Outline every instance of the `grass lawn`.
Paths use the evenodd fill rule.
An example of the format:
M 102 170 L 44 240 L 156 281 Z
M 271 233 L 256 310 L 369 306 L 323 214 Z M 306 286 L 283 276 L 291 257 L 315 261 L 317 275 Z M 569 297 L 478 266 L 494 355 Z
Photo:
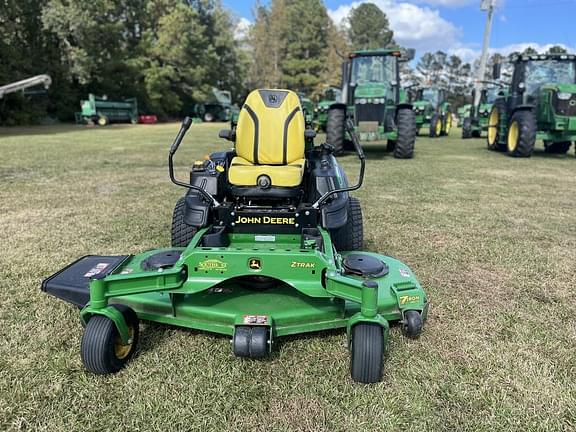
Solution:
M 456 129 L 449 139 L 418 138 L 415 160 L 402 161 L 383 154 L 381 146 L 367 145 L 367 176 L 364 187 L 355 193 L 363 202 L 366 248 L 396 256 L 412 266 L 432 300 L 429 319 L 420 340 L 406 340 L 398 327 L 393 327 L 383 383 L 369 386 L 354 384 L 349 377 L 349 358 L 344 331 L 280 339 L 271 358 L 259 362 L 234 359 L 228 338 L 144 322 L 139 352 L 127 368 L 114 376 L 94 376 L 84 371 L 78 351 L 82 332 L 77 309 L 40 292 L 40 280 L 82 255 L 132 253 L 169 244 L 171 213 L 175 202 L 184 191 L 170 183 L 167 172 L 167 150 L 179 125 L 115 126 L 104 128 L 63 126 L 0 130 L 0 430 L 38 431 L 115 430 L 121 431 L 214 430 L 247 431 L 375 431 L 384 430 L 533 431 L 576 430 L 576 160 L 572 149 L 569 156 L 545 156 L 540 150 L 530 159 L 514 159 L 485 150 L 484 140 L 461 140 Z M 228 147 L 216 137 L 220 125 L 194 125 L 178 159 L 182 176 L 187 165 L 211 151 Z M 340 159 L 352 178 L 358 170 L 355 157 L 347 156 Z

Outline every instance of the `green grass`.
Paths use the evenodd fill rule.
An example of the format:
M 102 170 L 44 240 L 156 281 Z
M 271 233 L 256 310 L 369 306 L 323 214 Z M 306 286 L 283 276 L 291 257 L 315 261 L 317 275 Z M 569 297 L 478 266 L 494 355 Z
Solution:
M 67 431 L 103 430 L 358 431 L 387 430 L 449 430 L 480 431 L 573 430 L 576 426 L 576 301 L 576 160 L 572 157 L 549 157 L 538 151 L 531 159 L 514 159 L 485 150 L 483 140 L 461 141 L 456 130 L 449 139 L 418 138 L 415 160 L 399 161 L 381 153 L 381 146 L 367 145 L 368 166 L 365 186 L 356 194 L 364 203 L 366 248 L 394 255 L 412 266 L 433 302 L 424 334 L 418 341 L 407 340 L 393 327 L 383 383 L 369 386 L 354 384 L 349 377 L 346 338 L 342 331 L 281 339 L 272 357 L 263 361 L 244 361 L 233 357 L 228 338 L 155 324 L 144 324 L 140 350 L 126 369 L 114 376 L 98 377 L 84 371 L 78 351 L 82 332 L 77 309 L 40 292 L 40 280 L 81 255 L 133 253 L 169 244 L 171 210 L 183 190 L 168 182 L 166 154 L 178 124 L 151 126 L 117 126 L 106 128 L 64 126 L 0 130 L 0 430 Z M 181 176 L 193 159 L 228 145 L 216 137 L 218 125 L 194 125 L 178 160 Z M 349 155 L 341 159 L 351 177 L 358 171 L 355 158 Z

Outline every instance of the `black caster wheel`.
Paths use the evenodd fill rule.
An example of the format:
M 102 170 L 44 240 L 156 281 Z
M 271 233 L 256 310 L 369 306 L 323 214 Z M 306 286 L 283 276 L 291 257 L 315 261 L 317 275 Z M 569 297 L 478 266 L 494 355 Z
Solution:
M 359 323 L 353 327 L 350 348 L 350 354 L 351 376 L 354 381 L 362 383 L 375 383 L 380 381 L 382 376 L 385 345 L 384 343 L 383 330 L 380 325 L 372 323 Z
M 270 331 L 268 327 L 264 326 L 237 326 L 235 330 L 233 341 L 233 350 L 235 355 L 239 357 L 254 358 L 262 358 L 268 354 L 270 345 Z
M 124 345 L 113 321 L 104 316 L 100 315 L 93 316 L 87 323 L 81 342 L 81 355 L 82 361 L 86 369 L 91 372 L 97 374 L 108 374 L 117 372 L 124 367 L 124 366 L 133 355 L 136 350 L 139 338 L 139 322 L 136 313 L 129 307 L 122 305 L 111 305 L 122 313 L 128 326 L 129 338 L 129 343 Z
M 422 317 L 419 311 L 413 310 L 409 310 L 404 312 L 403 327 L 403 331 L 404 335 L 410 338 L 415 338 L 419 337 L 422 331 L 423 327 L 423 322 Z

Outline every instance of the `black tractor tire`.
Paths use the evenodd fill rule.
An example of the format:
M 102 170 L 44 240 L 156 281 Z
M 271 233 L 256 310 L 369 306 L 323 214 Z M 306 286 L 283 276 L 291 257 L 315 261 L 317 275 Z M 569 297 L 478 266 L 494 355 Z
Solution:
M 397 159 L 408 159 L 413 158 L 416 138 L 416 119 L 414 111 L 409 108 L 398 108 L 397 117 L 396 121 L 397 125 L 397 139 L 394 148 L 393 156 Z
M 360 323 L 353 326 L 350 344 L 350 361 L 351 377 L 355 382 L 366 383 L 375 383 L 381 380 L 383 369 L 383 362 L 385 349 L 382 326 L 374 323 Z
M 481 131 L 477 130 L 473 130 L 472 133 L 472 137 L 475 138 L 481 138 Z
M 386 152 L 392 152 L 394 151 L 396 146 L 396 141 L 394 140 L 392 140 L 388 139 L 386 145 Z
M 363 247 L 363 216 L 360 201 L 354 197 L 349 197 L 348 206 L 348 216 L 347 223 L 343 226 L 333 231 L 332 232 L 332 240 L 335 247 L 338 252 L 345 251 L 350 251 L 361 250 Z
M 500 129 L 500 124 L 506 113 L 506 105 L 505 101 L 501 100 L 496 100 L 492 107 L 488 120 L 487 136 L 486 140 L 488 149 L 494 151 L 505 151 L 506 145 L 501 144 Z
M 346 109 L 344 106 L 331 106 L 328 111 L 328 115 L 326 127 L 326 142 L 334 147 L 335 154 L 341 154 L 346 150 L 345 135 Z
M 441 135 L 444 136 L 448 136 L 453 126 L 453 119 L 452 114 L 449 110 L 442 118 L 442 130 Z
M 465 118 L 464 117 L 462 128 L 462 139 L 468 139 L 472 137 L 472 119 L 469 117 Z
M 507 152 L 509 156 L 516 157 L 530 157 L 534 149 L 536 139 L 537 125 L 536 118 L 533 112 L 528 110 L 521 110 L 514 113 L 511 119 L 508 127 L 507 146 Z
M 134 354 L 136 350 L 139 338 L 139 322 L 136 313 L 129 307 L 122 305 L 111 305 L 121 312 L 128 326 L 130 335 L 130 341 L 129 345 L 122 345 L 119 333 L 113 321 L 102 315 L 96 315 L 90 318 L 85 328 L 81 343 L 81 359 L 86 369 L 92 373 L 101 375 L 115 373 L 122 369 Z
M 553 154 L 566 154 L 569 150 L 571 146 L 572 143 L 569 141 L 558 142 L 554 142 L 544 141 L 545 151 L 546 153 Z
M 438 137 L 441 135 L 441 131 L 439 135 L 437 131 L 442 128 L 438 128 L 438 123 L 439 121 L 441 125 L 442 123 L 442 119 L 440 115 L 438 114 L 433 114 L 430 120 L 429 133 L 429 137 L 432 138 Z
M 177 202 L 173 212 L 171 234 L 171 243 L 173 247 L 187 247 L 197 231 L 197 227 L 189 225 L 185 222 L 184 218 L 186 206 L 186 198 L 182 197 Z

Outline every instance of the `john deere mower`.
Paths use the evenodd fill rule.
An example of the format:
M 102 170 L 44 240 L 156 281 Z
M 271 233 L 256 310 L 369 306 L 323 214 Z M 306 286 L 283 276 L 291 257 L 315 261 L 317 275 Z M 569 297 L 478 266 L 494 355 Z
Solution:
M 446 91 L 443 89 L 432 87 L 418 89 L 416 98 L 418 99 L 413 104 L 413 108 L 416 118 L 416 130 L 418 135 L 422 128 L 429 128 L 429 137 L 438 137 L 448 135 L 452 126 L 452 112 L 450 104 L 447 100 L 446 95 Z
M 342 65 L 342 102 L 331 105 L 328 111 L 327 128 L 327 141 L 334 146 L 338 154 L 353 149 L 352 140 L 346 129 L 347 119 L 352 119 L 355 132 L 359 134 L 361 141 L 372 141 L 387 140 L 386 150 L 393 152 L 394 157 L 404 159 L 413 157 L 416 134 L 416 127 L 414 114 L 406 96 L 406 91 L 400 87 L 399 62 L 410 61 L 414 56 L 414 50 L 381 49 L 381 50 L 356 51 L 350 54 Z
M 546 153 L 566 154 L 576 138 L 576 56 L 567 54 L 548 54 L 546 55 L 521 55 L 514 57 L 511 61 L 513 69 L 512 79 L 507 94 L 495 100 L 489 117 L 487 143 L 489 150 L 506 151 L 508 155 L 515 157 L 531 157 L 537 140 L 543 140 Z M 501 63 L 496 63 L 493 72 L 494 79 L 500 79 Z
M 333 154 L 335 149 L 328 143 L 313 147 L 314 130 L 306 129 L 298 95 L 288 90 L 255 90 L 246 98 L 235 129 L 220 131 L 220 137 L 235 143 L 234 150 L 212 153 L 210 158 L 193 164 L 188 182 L 175 176 L 173 158 L 192 122 L 186 118 L 169 152 L 168 164 L 171 181 L 189 190 L 175 205 L 172 228 L 172 246 L 132 255 L 82 257 L 44 281 L 43 290 L 82 308 L 79 316 L 85 327 L 80 349 L 83 363 L 88 370 L 97 374 L 114 373 L 121 369 L 136 351 L 140 319 L 227 335 L 232 338 L 234 355 L 253 359 L 263 357 L 273 349 L 275 340 L 283 336 L 346 327 L 349 343 L 352 380 L 366 383 L 377 382 L 381 377 L 391 321 L 399 322 L 406 336 L 414 338 L 421 334 L 428 307 L 427 297 L 410 268 L 396 259 L 371 252 L 362 252 L 363 230 L 361 205 L 348 193 L 361 187 L 364 176 L 364 153 L 349 121 L 347 127 L 360 162 L 358 182 L 351 186 Z
M 489 82 L 480 90 L 479 104 L 474 108 L 474 102 L 476 98 L 476 91 L 473 90 L 471 99 L 473 103 L 465 106 L 464 114 L 461 125 L 462 129 L 462 139 L 473 138 L 480 138 L 482 133 L 488 129 L 488 121 L 494 101 L 499 97 L 505 96 L 505 90 L 493 82 Z

